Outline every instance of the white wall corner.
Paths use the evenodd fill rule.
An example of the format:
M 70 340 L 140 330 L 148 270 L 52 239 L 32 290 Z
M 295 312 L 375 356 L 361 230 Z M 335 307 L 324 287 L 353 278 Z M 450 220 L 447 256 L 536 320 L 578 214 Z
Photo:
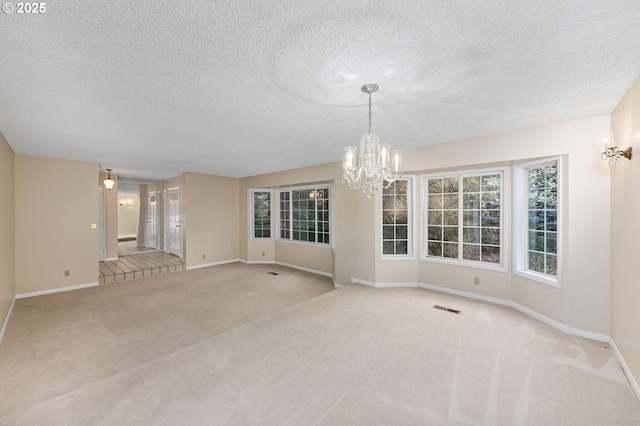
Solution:
M 0 343 L 2 342 L 5 332 L 8 326 L 9 320 L 11 316 L 15 303 L 16 299 L 16 296 L 14 296 L 9 310 L 4 321 L 2 329 L 0 332 Z
M 635 394 L 637 399 L 640 401 L 640 386 L 633 375 L 617 346 L 613 338 L 610 338 L 609 343 L 618 361 L 622 368 L 631 387 Z
M 276 261 L 274 263 L 278 265 L 286 267 L 312 273 L 323 276 L 329 277 L 333 279 L 334 279 L 333 274 L 331 273 L 304 267 L 299 266 L 285 263 Z
M 257 264 L 276 264 L 276 262 L 274 261 L 250 261 L 242 259 L 240 261 L 243 263 L 248 264 L 252 264 L 250 265 Z
M 210 263 L 187 266 L 186 270 L 190 270 L 203 268 L 208 267 L 221 265 L 225 264 L 232 263 L 240 262 L 247 263 L 247 261 L 237 258 L 239 259 L 233 259 L 215 262 Z
M 352 277 L 351 280 L 351 284 L 359 284 L 371 287 L 376 287 L 376 283 L 369 281 L 356 278 Z

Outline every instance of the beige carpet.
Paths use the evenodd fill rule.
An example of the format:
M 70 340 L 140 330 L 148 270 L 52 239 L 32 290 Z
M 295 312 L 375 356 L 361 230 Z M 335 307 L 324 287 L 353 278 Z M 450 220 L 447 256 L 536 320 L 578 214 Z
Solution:
M 330 279 L 276 266 L 232 264 L 18 301 L 0 350 L 0 424 L 105 424 L 219 424 L 310 425 L 314 424 L 531 425 L 640 425 L 640 406 L 610 348 L 604 344 L 566 335 L 512 309 L 419 289 L 375 289 L 354 285 L 333 291 Z M 460 315 L 433 309 L 434 303 L 462 310 Z

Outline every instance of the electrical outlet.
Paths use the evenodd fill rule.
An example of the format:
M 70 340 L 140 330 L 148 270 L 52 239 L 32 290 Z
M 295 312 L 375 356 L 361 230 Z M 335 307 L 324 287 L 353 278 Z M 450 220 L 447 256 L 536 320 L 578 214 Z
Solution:
M 264 257 L 265 256 L 265 252 L 262 252 L 262 256 Z
M 474 277 L 474 285 L 480 285 L 480 278 L 478 277 Z
M 202 259 L 206 259 L 204 258 L 206 257 L 204 253 L 202 256 Z
M 70 276 L 70 270 L 64 270 L 64 276 Z

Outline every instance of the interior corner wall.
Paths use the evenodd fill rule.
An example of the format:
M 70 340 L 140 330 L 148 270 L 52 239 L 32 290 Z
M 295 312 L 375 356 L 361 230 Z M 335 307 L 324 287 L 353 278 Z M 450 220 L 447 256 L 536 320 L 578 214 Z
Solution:
M 15 293 L 15 234 L 14 230 L 15 214 L 15 196 L 14 169 L 15 155 L 12 149 L 8 144 L 1 132 L 0 135 L 0 198 L 3 202 L 0 202 L 0 243 L 0 331 L 4 327 Z
M 640 250 L 640 223 L 637 216 L 640 211 L 640 77 L 631 87 L 611 114 L 611 126 L 618 147 L 622 149 L 632 146 L 633 154 L 631 161 L 624 160 L 620 166 L 611 168 L 611 336 L 634 377 L 640 380 L 640 284 L 637 267 Z
M 106 245 L 105 259 L 118 259 L 118 177 L 116 173 L 111 173 L 111 177 L 115 182 L 112 190 L 104 190 L 105 198 L 105 247 Z M 108 177 L 107 173 L 99 172 L 99 185 L 103 185 L 104 180 Z
M 136 237 L 138 245 L 146 245 L 146 236 L 147 220 L 148 200 L 147 185 L 142 183 L 139 187 L 139 207 L 138 222 L 137 233 Z
M 99 271 L 98 267 L 99 241 L 98 230 L 90 227 L 98 222 L 98 193 L 96 189 L 96 177 L 99 173 L 98 164 L 85 162 L 16 155 L 15 160 L 15 256 L 16 294 L 25 294 L 89 284 L 97 284 Z M 70 270 L 70 275 L 65 277 L 64 270 Z
M 514 274 L 511 217 L 507 217 L 504 244 L 508 251 L 504 272 L 420 260 L 420 254 L 416 258 L 418 282 L 513 302 L 572 328 L 608 336 L 610 331 L 609 288 L 610 263 L 608 254 L 610 245 L 609 226 L 610 213 L 609 208 L 610 193 L 609 168 L 600 159 L 602 137 L 609 132 L 609 115 L 496 135 L 409 150 L 404 153 L 405 173 L 417 175 L 439 171 L 469 170 L 499 165 L 508 166 L 531 159 L 562 156 L 564 166 L 564 188 L 567 202 L 564 207 L 565 226 L 563 230 L 563 274 L 560 289 Z M 378 253 L 376 257 L 376 281 L 389 281 L 412 261 L 381 260 Z M 508 215 L 513 209 L 511 203 L 504 207 Z M 475 275 L 480 278 L 480 286 L 473 285 Z M 404 279 L 410 279 L 413 274 L 414 265 Z M 414 237 L 421 239 L 420 233 L 414 230 Z M 379 216 L 379 205 L 375 206 Z
M 350 284 L 352 278 L 373 281 L 375 276 L 374 267 L 374 236 L 372 232 L 374 220 L 374 201 L 363 194 L 350 189 L 339 181 L 342 173 L 341 162 L 327 164 L 250 177 L 241 179 L 239 188 L 240 216 L 239 238 L 241 258 L 250 262 L 274 261 L 333 275 L 335 283 L 343 285 Z M 289 241 L 278 241 L 276 237 L 268 241 L 251 239 L 249 214 L 250 208 L 250 190 L 288 187 L 315 183 L 334 182 L 334 188 L 334 229 L 332 233 L 334 240 L 332 247 L 323 247 L 311 244 Z M 276 215 L 275 203 L 272 201 L 272 218 Z M 275 225 L 271 232 L 275 233 Z
M 186 229 L 186 237 L 185 244 L 187 268 L 238 259 L 239 255 L 238 246 L 238 210 L 239 206 L 238 197 L 238 179 L 210 175 L 191 173 L 184 173 L 184 181 L 182 213 Z

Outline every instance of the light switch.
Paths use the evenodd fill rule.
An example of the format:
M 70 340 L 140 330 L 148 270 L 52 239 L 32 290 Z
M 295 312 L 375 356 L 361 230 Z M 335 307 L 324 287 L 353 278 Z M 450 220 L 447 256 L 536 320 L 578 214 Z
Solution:
M 97 229 L 97 225 L 94 223 L 91 224 L 91 229 Z

